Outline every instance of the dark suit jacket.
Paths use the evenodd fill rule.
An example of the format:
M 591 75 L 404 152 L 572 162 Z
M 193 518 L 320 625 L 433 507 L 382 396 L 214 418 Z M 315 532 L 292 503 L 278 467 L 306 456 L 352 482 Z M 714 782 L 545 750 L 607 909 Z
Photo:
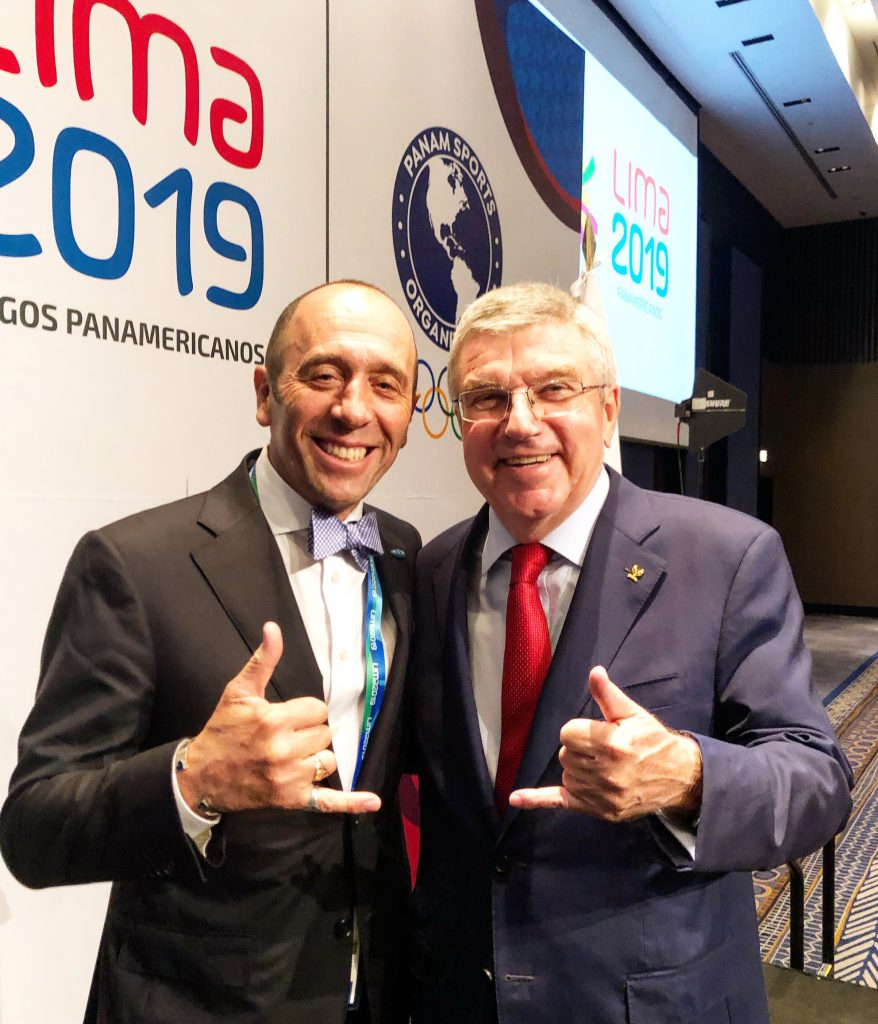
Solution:
M 610 492 L 598 521 L 537 709 L 518 778 L 518 786 L 560 785 L 559 730 L 572 717 L 601 717 L 586 687 L 590 667 L 603 663 L 616 683 L 670 726 L 694 733 L 703 750 L 703 801 L 694 862 L 654 817 L 616 825 L 565 810 L 507 811 L 499 821 L 480 740 L 469 669 L 465 602 L 470 569 L 486 528 L 486 510 L 427 545 L 419 558 L 416 597 L 417 648 L 412 676 L 421 787 L 421 854 L 416 899 L 425 947 L 419 1020 L 460 1024 L 480 1021 L 495 986 L 501 1024 L 671 1024 L 767 1024 L 749 870 L 784 862 L 817 848 L 839 828 L 849 808 L 849 767 L 835 744 L 826 714 L 810 690 L 810 660 L 802 644 L 802 611 L 778 535 L 750 517 L 707 503 L 646 492 L 612 473 Z M 626 573 L 636 564 L 645 570 L 636 583 Z
M 400 709 L 411 628 L 411 586 L 419 538 L 412 526 L 378 512 L 385 554 L 376 560 L 382 588 L 398 632 L 384 703 L 367 751 L 358 787 L 381 794 L 382 811 L 356 819 L 299 812 L 244 812 L 225 815 L 202 861 L 182 832 L 171 789 L 171 759 L 178 740 L 201 730 L 225 686 L 260 643 L 262 622 L 271 618 L 281 624 L 285 648 L 266 695 L 278 701 L 309 694 L 323 699 L 323 686 L 277 546 L 250 485 L 245 462 L 213 490 L 117 522 L 83 538 L 64 575 L 46 637 L 36 703 L 20 737 L 20 758 L 0 820 L 2 852 L 14 875 L 31 887 L 110 880 L 114 882 L 86 1019 L 95 1024 L 233 1022 L 341 1022 L 345 1015 L 352 949 L 352 909 L 358 908 L 364 974 L 374 1020 L 405 1021 L 400 926 L 406 911 L 407 873 L 397 799 L 401 740 Z

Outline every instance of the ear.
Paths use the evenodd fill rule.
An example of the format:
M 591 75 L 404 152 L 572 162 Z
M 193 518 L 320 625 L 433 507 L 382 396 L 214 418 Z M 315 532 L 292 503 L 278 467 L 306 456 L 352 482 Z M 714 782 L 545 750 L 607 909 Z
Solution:
M 620 408 L 620 388 L 616 386 L 611 389 L 607 387 L 604 392 L 604 401 L 603 410 L 604 414 L 603 431 L 603 445 L 608 448 L 611 446 Z
M 412 392 L 409 418 L 404 435 L 399 447 L 402 448 L 407 444 L 408 436 L 408 429 L 412 419 L 416 411 L 418 401 L 421 397 L 419 392 L 414 388 Z
M 253 381 L 256 398 L 256 420 L 263 428 L 271 425 L 271 410 L 272 394 L 265 365 L 258 365 L 254 368 Z

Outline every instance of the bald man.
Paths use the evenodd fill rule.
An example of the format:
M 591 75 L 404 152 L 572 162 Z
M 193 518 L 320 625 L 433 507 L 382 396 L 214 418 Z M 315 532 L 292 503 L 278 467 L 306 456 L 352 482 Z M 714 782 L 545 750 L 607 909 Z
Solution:
M 417 356 L 411 329 L 398 307 L 382 291 L 361 282 L 343 281 L 312 289 L 283 310 L 254 378 L 257 421 L 270 431 L 269 440 L 212 490 L 105 526 L 81 540 L 65 573 L 47 631 L 36 702 L 20 737 L 20 758 L 0 820 L 2 853 L 16 878 L 31 887 L 102 881 L 114 883 L 85 1019 L 90 1024 L 120 1024 L 127 1021 L 315 1024 L 406 1021 L 401 932 L 409 887 L 396 794 L 399 777 L 400 706 L 410 634 L 409 598 L 419 537 L 413 527 L 362 503 L 404 444 L 413 407 Z

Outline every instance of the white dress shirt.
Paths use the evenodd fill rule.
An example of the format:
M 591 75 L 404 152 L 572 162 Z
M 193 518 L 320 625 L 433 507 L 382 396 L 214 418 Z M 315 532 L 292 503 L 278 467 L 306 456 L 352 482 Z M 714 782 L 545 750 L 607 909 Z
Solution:
M 502 715 L 502 674 L 505 644 L 506 607 L 511 575 L 511 559 L 504 556 L 519 542 L 510 534 L 493 510 L 489 508 L 488 527 L 480 558 L 476 562 L 468 590 L 468 630 L 470 638 L 470 664 L 480 735 L 491 780 L 495 781 L 500 747 Z M 552 557 L 538 578 L 537 583 L 549 630 L 553 655 L 585 560 L 595 524 L 609 493 L 609 476 L 603 469 L 596 482 L 582 503 L 558 526 L 543 538 L 541 543 L 552 551 Z M 694 858 L 695 831 L 675 825 L 660 811 L 657 816 Z M 591 666 L 584 666 L 582 680 L 583 704 L 588 692 L 588 676 Z

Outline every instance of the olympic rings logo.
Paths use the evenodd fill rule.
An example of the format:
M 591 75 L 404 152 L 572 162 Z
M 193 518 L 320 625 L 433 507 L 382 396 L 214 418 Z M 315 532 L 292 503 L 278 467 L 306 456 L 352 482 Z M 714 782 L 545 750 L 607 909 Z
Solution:
M 444 436 L 450 424 L 454 436 L 461 441 L 458 420 L 452 402 L 442 387 L 443 379 L 447 373 L 447 367 L 443 367 L 437 378 L 431 366 L 426 360 L 418 358 L 418 375 L 420 384 L 420 370 L 423 366 L 430 377 L 430 386 L 425 389 L 419 388 L 414 412 L 420 413 L 425 431 L 431 439 L 438 440 Z M 434 429 L 436 414 L 435 410 L 430 418 L 433 422 L 428 421 L 428 415 L 435 405 L 441 418 L 439 429 Z

